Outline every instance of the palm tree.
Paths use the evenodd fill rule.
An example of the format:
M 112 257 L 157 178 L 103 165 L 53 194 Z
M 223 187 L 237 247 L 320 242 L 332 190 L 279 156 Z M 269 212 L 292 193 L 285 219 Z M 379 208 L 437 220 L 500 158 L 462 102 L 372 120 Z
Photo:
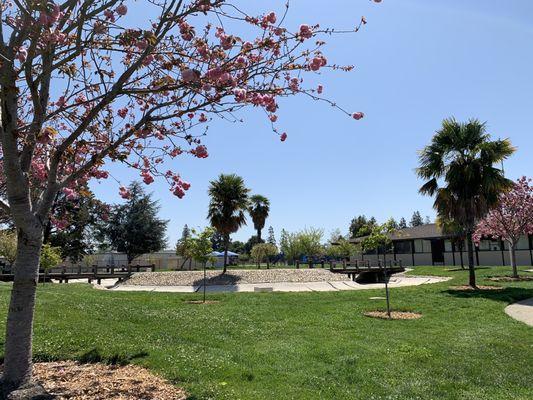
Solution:
M 498 200 L 498 195 L 512 186 L 512 181 L 505 178 L 502 170 L 494 167 L 512 154 L 515 150 L 508 139 L 491 141 L 485 125 L 475 118 L 463 124 L 451 118 L 443 121 L 442 127 L 433 137 L 431 143 L 420 152 L 417 172 L 418 176 L 426 181 L 419 191 L 426 195 L 435 196 L 434 206 L 440 220 L 451 221 L 461 227 L 467 240 L 469 275 L 469 285 L 476 287 L 475 277 L 472 235 L 476 224 Z
M 255 228 L 257 232 L 257 237 L 259 242 L 261 242 L 261 230 L 264 228 L 266 220 L 269 214 L 270 208 L 270 204 L 269 200 L 265 197 L 261 195 L 254 195 L 250 197 L 250 205 L 248 211 L 252 219 Z
M 217 180 L 210 182 L 208 193 L 211 198 L 208 211 L 208 217 L 213 227 L 223 236 L 224 248 L 224 265 L 223 274 L 227 269 L 227 256 L 230 239 L 230 235 L 238 230 L 241 226 L 246 224 L 246 218 L 245 213 L 248 208 L 248 197 L 249 189 L 246 187 L 242 178 L 234 174 L 221 174 Z

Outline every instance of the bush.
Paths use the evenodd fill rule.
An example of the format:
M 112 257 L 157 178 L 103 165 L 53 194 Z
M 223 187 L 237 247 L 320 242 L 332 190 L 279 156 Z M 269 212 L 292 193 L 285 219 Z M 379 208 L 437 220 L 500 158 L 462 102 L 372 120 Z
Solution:
M 42 247 L 40 259 L 40 267 L 45 270 L 49 270 L 50 269 L 58 266 L 62 262 L 61 253 L 60 249 L 58 247 L 54 247 L 48 244 L 44 244 Z

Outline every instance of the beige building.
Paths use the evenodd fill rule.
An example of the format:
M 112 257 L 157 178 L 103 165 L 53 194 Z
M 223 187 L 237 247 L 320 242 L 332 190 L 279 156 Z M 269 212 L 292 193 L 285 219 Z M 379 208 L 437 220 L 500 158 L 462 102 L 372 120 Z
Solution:
M 459 266 L 468 264 L 468 258 L 466 247 L 466 243 L 462 243 L 443 233 L 439 226 L 435 224 L 428 224 L 400 230 L 391 235 L 393 244 L 392 249 L 386 255 L 383 251 L 365 252 L 358 255 L 357 259 L 374 261 L 381 260 L 401 260 L 404 266 L 442 265 Z M 483 240 L 475 248 L 474 261 L 477 266 L 495 266 L 510 265 L 510 257 L 507 243 L 499 240 Z M 517 266 L 533 266 L 533 235 L 521 237 L 516 249 Z M 361 238 L 351 239 L 354 243 L 360 242 Z

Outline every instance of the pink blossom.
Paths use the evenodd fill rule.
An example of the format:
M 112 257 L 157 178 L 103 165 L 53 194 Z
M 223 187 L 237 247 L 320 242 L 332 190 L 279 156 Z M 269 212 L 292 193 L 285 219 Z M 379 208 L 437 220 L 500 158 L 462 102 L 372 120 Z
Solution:
M 198 145 L 198 146 L 190 152 L 199 158 L 207 158 L 208 156 L 207 148 L 206 147 L 202 145 Z
M 188 82 L 197 81 L 199 78 L 199 73 L 193 70 L 194 69 L 187 68 L 182 71 L 182 79 L 184 82 Z
M 69 188 L 65 188 L 62 190 L 65 195 L 67 200 L 69 200 L 69 201 L 77 199 L 79 197 L 78 195 L 73 189 Z
M 295 92 L 299 90 L 299 79 L 295 77 L 291 79 L 290 78 L 289 86 L 291 90 Z
M 185 193 L 182 187 L 178 186 L 175 186 L 172 191 L 174 195 L 175 195 L 180 199 L 184 197 Z
M 302 41 L 306 39 L 310 39 L 313 35 L 313 32 L 309 25 L 304 24 L 300 26 L 299 30 L 299 34 L 298 34 Z
M 280 137 L 280 139 L 283 143 L 287 138 L 287 133 L 283 132 Z
M 237 102 L 245 102 L 247 97 L 247 92 L 245 89 L 239 88 L 237 88 L 233 90 L 233 93 Z
M 115 16 L 113 11 L 112 10 L 106 9 L 103 13 L 107 20 L 112 21 L 110 22 L 115 22 Z
M 143 59 L 142 64 L 145 66 L 147 66 L 151 64 L 154 60 L 154 56 L 151 54 L 149 54 Z
M 205 114 L 203 113 L 201 113 L 199 118 L 199 122 L 207 122 L 208 120 Z
M 352 117 L 357 120 L 359 120 L 363 118 L 364 118 L 364 113 L 362 112 L 356 112 L 352 114 Z
M 117 14 L 120 14 L 118 15 L 123 16 L 127 14 L 128 10 L 127 6 L 124 4 L 120 4 L 116 9 Z
M 148 185 L 154 182 L 154 178 L 153 177 L 150 173 L 150 172 L 146 170 L 142 170 L 141 175 L 143 178 L 143 182 Z
M 117 113 L 121 118 L 126 118 L 126 117 L 128 113 L 128 108 L 126 107 L 122 108 L 117 111 Z
M 126 187 L 122 186 L 119 189 L 119 194 L 123 199 L 127 199 L 126 200 L 131 198 L 131 193 Z
M 273 114 L 269 115 L 269 118 L 271 122 L 276 122 L 278 118 L 277 115 Z
M 46 144 L 51 142 L 52 140 L 57 134 L 58 133 L 54 128 L 50 127 L 45 127 L 41 132 L 38 138 L 39 143 Z
M 16 54 L 16 58 L 22 63 L 26 61 L 28 53 L 27 54 L 27 49 L 24 47 L 19 47 L 19 48 Z
M 191 26 L 186 22 L 182 22 L 179 26 L 180 28 L 180 32 L 182 39 L 186 41 L 190 41 L 194 38 L 195 34 L 194 28 Z
M 66 100 L 65 96 L 60 96 L 56 103 L 54 104 L 58 107 L 62 107 L 66 105 Z
M 326 65 L 327 65 L 327 60 L 324 56 L 320 55 L 315 57 L 314 57 L 310 63 L 309 66 L 312 71 L 317 71 L 322 67 Z
M 267 19 L 271 24 L 275 24 L 277 19 L 275 12 L 271 12 L 267 15 Z
M 320 94 L 324 93 L 323 92 L 323 85 L 318 85 L 317 89 L 317 93 Z

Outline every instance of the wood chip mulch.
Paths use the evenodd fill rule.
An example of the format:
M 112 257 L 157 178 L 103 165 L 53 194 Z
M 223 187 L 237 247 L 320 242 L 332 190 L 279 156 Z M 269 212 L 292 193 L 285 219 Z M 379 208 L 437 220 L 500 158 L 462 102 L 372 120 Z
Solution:
M 96 399 L 131 400 L 182 400 L 186 398 L 185 392 L 162 378 L 158 377 L 141 367 L 132 365 L 121 366 L 98 364 L 82 364 L 70 361 L 34 363 L 34 376 L 50 394 L 55 395 L 57 399 L 82 400 Z
M 488 280 L 496 282 L 514 282 L 529 281 L 533 281 L 533 276 L 520 276 L 516 278 L 509 276 L 495 276 L 497 277 L 492 277 L 488 278 Z
M 414 312 L 391 311 L 391 316 L 390 319 L 386 311 L 370 311 L 363 314 L 368 317 L 383 319 L 402 320 L 410 320 L 422 318 L 422 314 Z
M 471 286 L 467 285 L 463 285 L 459 286 L 453 286 L 449 287 L 450 290 L 455 291 L 496 291 L 503 290 L 506 288 L 499 286 L 492 286 L 478 285 L 475 288 Z

